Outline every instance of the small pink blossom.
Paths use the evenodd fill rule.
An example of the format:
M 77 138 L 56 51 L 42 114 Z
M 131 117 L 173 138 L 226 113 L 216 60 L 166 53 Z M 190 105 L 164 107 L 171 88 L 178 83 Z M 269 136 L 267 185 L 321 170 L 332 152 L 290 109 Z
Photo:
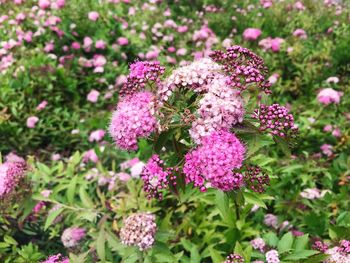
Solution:
M 39 120 L 39 118 L 35 116 L 32 116 L 28 118 L 26 124 L 28 128 L 35 128 L 36 124 Z
M 49 8 L 51 3 L 50 2 L 49 0 L 39 0 L 38 4 L 41 9 L 45 9 Z
M 48 102 L 45 100 L 41 102 L 36 108 L 37 111 L 41 111 L 42 110 L 47 106 Z
M 131 177 L 128 173 L 122 172 L 118 173 L 117 174 L 117 175 L 120 180 L 125 182 L 130 180 L 131 178 Z
M 87 99 L 89 102 L 96 103 L 100 94 L 97 90 L 93 89 L 93 91 L 92 89 L 88 95 L 87 94 Z
M 105 135 L 105 131 L 101 129 L 97 129 L 99 130 L 96 130 L 90 133 L 89 140 L 89 142 L 94 142 L 94 141 L 98 142 L 102 140 Z
M 333 154 L 333 146 L 328 144 L 323 144 L 320 148 L 323 154 L 329 157 Z
M 247 28 L 243 33 L 243 38 L 248 41 L 253 41 L 257 39 L 261 35 L 262 31 L 260 29 L 254 28 Z
M 99 17 L 99 13 L 95 11 L 92 11 L 88 13 L 88 16 L 89 20 L 93 21 L 97 21 L 97 20 Z
M 106 48 L 106 42 L 102 40 L 98 40 L 97 42 L 96 40 L 95 47 L 97 49 L 102 49 L 102 50 Z
M 100 160 L 99 159 L 94 149 L 91 149 L 86 152 L 85 153 L 83 157 L 83 162 L 85 162 L 85 163 L 89 161 L 94 162 L 92 163 L 96 163 Z
M 293 36 L 297 37 L 301 39 L 307 39 L 307 33 L 302 29 L 297 29 L 293 32 Z
M 338 104 L 340 103 L 340 99 L 343 94 L 342 92 L 339 92 L 331 88 L 327 88 L 323 89 L 318 93 L 317 98 L 320 103 L 327 105 L 333 103 Z
M 125 46 L 129 44 L 129 42 L 127 38 L 123 37 L 119 37 L 117 40 L 117 44 L 121 46 Z

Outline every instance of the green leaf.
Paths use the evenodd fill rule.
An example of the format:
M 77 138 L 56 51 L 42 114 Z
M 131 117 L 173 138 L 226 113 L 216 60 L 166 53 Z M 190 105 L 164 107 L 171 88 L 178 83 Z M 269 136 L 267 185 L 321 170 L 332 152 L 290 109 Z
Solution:
M 249 192 L 243 192 L 244 197 L 246 202 L 249 204 L 258 205 L 260 207 L 267 209 L 266 205 L 265 204 L 261 198 L 255 193 Z
M 289 233 L 284 234 L 280 241 L 278 243 L 278 247 L 277 245 L 278 251 L 278 252 L 282 254 L 283 253 L 288 251 L 291 250 L 293 243 L 293 236 L 291 232 L 287 232 Z
M 100 260 L 103 262 L 105 262 L 105 243 L 106 239 L 105 230 L 102 228 L 100 231 L 96 241 L 96 250 Z
M 220 263 L 224 261 L 224 259 L 219 252 L 212 247 L 209 247 L 209 250 L 211 258 L 214 263 Z
M 62 207 L 60 207 L 60 208 L 50 213 L 49 214 L 47 218 L 44 226 L 44 230 L 47 230 L 58 216 L 63 212 L 64 208 Z
M 319 253 L 319 251 L 311 250 L 302 250 L 300 251 L 299 251 L 287 256 L 288 257 L 283 258 L 283 260 L 296 260 L 305 259 L 311 256 L 315 255 Z
M 277 136 L 274 136 L 273 138 L 276 143 L 286 156 L 289 157 L 291 155 L 291 151 L 289 147 L 287 142 L 283 139 Z
M 74 176 L 72 180 L 71 180 L 67 189 L 67 194 L 66 192 L 68 202 L 71 204 L 74 203 L 74 197 L 76 189 L 77 182 L 78 178 L 77 174 L 76 176 Z
M 85 187 L 80 187 L 79 190 L 79 196 L 81 200 L 83 205 L 84 205 L 84 207 L 88 208 L 92 208 L 94 207 L 94 203 L 93 202 L 84 188 Z
M 294 247 L 295 251 L 298 251 L 306 249 L 309 242 L 309 237 L 307 233 L 306 235 L 300 236 L 298 236 L 295 240 Z
M 190 252 L 191 258 L 191 263 L 200 263 L 201 258 L 197 247 L 196 245 L 193 245 Z
M 17 241 L 10 236 L 9 235 L 5 235 L 4 238 L 4 240 L 7 244 L 16 245 L 18 244 Z
M 278 243 L 279 240 L 278 239 L 277 235 L 275 233 L 271 232 L 270 232 L 266 234 L 264 239 L 268 242 L 266 243 L 272 247 L 276 247 Z

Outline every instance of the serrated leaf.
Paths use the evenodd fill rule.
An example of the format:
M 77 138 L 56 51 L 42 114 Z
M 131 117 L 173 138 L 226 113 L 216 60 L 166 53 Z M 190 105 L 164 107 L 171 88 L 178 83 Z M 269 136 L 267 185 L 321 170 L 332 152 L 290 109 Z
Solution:
M 100 231 L 96 241 L 96 248 L 97 254 L 99 258 L 102 262 L 105 262 L 105 244 L 106 238 L 104 229 L 102 228 Z
M 45 225 L 44 226 L 44 230 L 47 230 L 58 216 L 63 212 L 64 208 L 62 207 L 61 207 L 56 210 L 50 213 L 49 214 L 47 218 L 46 219 Z
M 309 242 L 309 237 L 307 233 L 306 235 L 300 236 L 298 236 L 295 240 L 294 247 L 295 251 L 298 251 L 306 249 Z
M 68 186 L 67 191 L 66 193 L 68 202 L 71 204 L 74 202 L 74 199 L 76 188 L 78 178 L 77 174 L 76 176 L 74 176 L 72 180 L 70 182 Z
M 283 253 L 288 251 L 291 250 L 293 243 L 293 236 L 291 232 L 287 232 L 289 233 L 284 234 L 280 241 L 278 243 L 278 247 L 277 245 L 278 251 L 278 252 L 282 254 Z
M 88 208 L 92 208 L 94 207 L 94 203 L 93 202 L 90 198 L 88 194 L 84 188 L 82 187 L 80 187 L 79 190 L 79 196 L 81 200 L 83 205 L 84 205 L 84 207 Z
M 9 235 L 5 235 L 4 238 L 4 240 L 7 244 L 16 245 L 18 244 L 17 241 L 10 236 Z
M 263 201 L 257 194 L 249 192 L 243 192 L 244 197 L 246 202 L 249 204 L 257 205 L 262 208 L 267 209 L 267 208 L 264 202 Z

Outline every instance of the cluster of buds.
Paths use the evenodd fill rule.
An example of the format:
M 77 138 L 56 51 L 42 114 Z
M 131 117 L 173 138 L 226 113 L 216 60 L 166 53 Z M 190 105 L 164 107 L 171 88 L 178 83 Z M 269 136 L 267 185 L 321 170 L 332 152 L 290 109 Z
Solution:
M 64 246 L 68 248 L 71 248 L 76 246 L 79 244 L 80 240 L 84 238 L 86 234 L 86 232 L 84 228 L 70 227 L 72 228 L 69 228 L 65 229 L 61 237 L 61 240 Z
M 329 248 L 327 244 L 323 242 L 318 240 L 317 242 L 316 240 L 312 246 L 313 249 L 316 250 L 321 251 L 319 252 L 325 253 L 328 249 Z
M 174 175 L 174 171 L 177 171 L 177 168 L 170 167 L 163 169 L 164 161 L 160 159 L 158 155 L 153 155 L 151 159 L 145 165 L 141 174 L 141 178 L 144 182 L 143 190 L 146 192 L 149 199 L 153 198 L 162 199 L 163 197 L 162 190 L 163 190 L 169 187 L 169 184 L 176 185 L 176 176 Z
M 224 263 L 243 263 L 244 261 L 243 257 L 241 255 L 237 254 L 229 254 L 231 255 L 227 256 L 226 261 L 225 259 Z
M 263 59 L 255 54 L 251 51 L 249 49 L 238 46 L 231 46 L 226 49 L 226 52 L 222 51 L 215 51 L 209 56 L 216 62 L 222 64 L 224 71 L 230 76 L 231 84 L 232 86 L 241 90 L 247 89 L 248 85 L 254 83 L 263 91 L 267 94 L 270 94 L 271 92 L 270 88 L 271 84 L 267 79 L 267 68 L 264 64 Z
M 254 113 L 253 118 L 258 119 L 260 123 L 260 131 L 269 131 L 273 135 L 279 136 L 281 137 L 285 137 L 289 136 L 293 138 L 295 137 L 298 130 L 297 126 L 294 123 L 294 118 L 292 114 L 290 114 L 287 108 L 278 104 L 274 104 L 269 106 L 261 104 L 259 109 L 256 109 Z
M 265 191 L 265 186 L 269 185 L 270 181 L 269 177 L 264 171 L 263 173 L 262 169 L 258 166 L 253 165 L 248 167 L 244 175 L 245 182 L 248 187 L 255 192 L 260 193 L 266 192 Z
M 338 252 L 344 255 L 350 254 L 350 241 L 346 240 L 341 240 L 340 244 L 339 245 Z
M 148 213 L 138 213 L 130 216 L 124 220 L 124 225 L 120 232 L 120 237 L 123 244 L 130 246 L 138 246 L 141 251 L 145 250 L 153 246 L 154 240 L 155 235 L 157 228 L 155 221 L 155 215 Z
M 130 72 L 125 83 L 121 88 L 120 93 L 121 96 L 131 95 L 138 92 L 144 88 L 146 84 L 157 83 L 159 85 L 160 81 L 159 77 L 164 73 L 165 69 L 166 68 L 162 67 L 158 61 L 149 61 L 143 62 L 139 61 L 130 65 Z

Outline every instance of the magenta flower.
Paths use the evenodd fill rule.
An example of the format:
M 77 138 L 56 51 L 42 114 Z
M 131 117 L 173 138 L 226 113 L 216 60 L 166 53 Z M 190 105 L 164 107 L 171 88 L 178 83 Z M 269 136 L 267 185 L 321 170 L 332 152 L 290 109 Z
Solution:
M 121 46 L 125 46 L 129 44 L 129 42 L 127 38 L 123 37 L 119 37 L 117 40 L 117 44 Z
M 328 144 L 323 144 L 320 148 L 323 154 L 329 157 L 333 154 L 333 146 Z
M 42 110 L 47 106 L 48 102 L 45 100 L 41 102 L 36 108 L 37 111 L 41 111 Z
M 53 255 L 49 256 L 46 260 L 41 262 L 42 263 L 70 263 L 69 259 L 68 258 L 61 255 L 62 254 L 56 254 L 58 255 Z
M 243 36 L 244 40 L 251 41 L 255 41 L 262 33 L 263 32 L 259 29 L 255 28 L 248 28 L 243 32 Z
M 97 21 L 99 17 L 99 13 L 95 11 L 92 11 L 88 13 L 88 16 L 89 20 L 93 21 Z
M 293 36 L 297 37 L 301 39 L 307 39 L 307 35 L 305 31 L 302 29 L 297 29 L 293 32 Z
M 102 49 L 102 50 L 106 48 L 106 42 L 102 40 L 98 40 L 97 42 L 96 40 L 95 47 L 97 49 Z
M 137 139 L 143 137 L 149 136 L 157 128 L 157 121 L 152 113 L 153 109 L 152 102 L 154 95 L 149 92 L 139 92 L 124 98 L 117 104 L 117 110 L 113 114 L 109 128 L 110 134 L 117 145 L 119 147 L 126 150 L 137 150 Z
M 105 131 L 101 129 L 97 129 L 99 130 L 96 130 L 90 133 L 89 140 L 89 142 L 94 142 L 94 141 L 98 142 L 102 140 L 105 135 Z
M 98 101 L 98 98 L 100 94 L 97 90 L 93 89 L 94 90 L 91 90 L 87 96 L 87 100 L 90 102 L 95 103 Z
M 74 247 L 78 245 L 80 240 L 84 238 L 86 234 L 86 232 L 84 228 L 70 227 L 72 228 L 69 228 L 65 229 L 61 237 L 61 240 L 64 246 L 68 248 Z
M 35 128 L 36 125 L 39 120 L 39 118 L 35 116 L 32 116 L 28 118 L 26 122 L 27 127 L 30 128 Z
M 39 0 L 38 5 L 41 9 L 45 9 L 49 8 L 51 3 L 50 2 L 49 0 Z
M 99 159 L 94 149 L 91 149 L 86 152 L 85 153 L 83 157 L 83 162 L 85 162 L 85 163 L 89 161 L 94 162 L 92 163 L 96 163 L 100 160 Z
M 232 171 L 241 167 L 243 162 L 245 151 L 245 147 L 234 134 L 224 131 L 219 132 L 214 132 L 210 135 L 207 136 L 202 139 L 202 145 L 186 154 L 184 168 L 183 166 L 183 171 L 186 176 L 186 183 L 194 183 L 194 186 L 200 188 L 201 191 L 205 191 L 205 182 L 209 182 L 212 187 L 225 191 L 228 191 L 240 188 L 243 184 L 243 175 Z
M 331 88 L 327 88 L 323 89 L 318 93 L 317 98 L 320 103 L 327 105 L 333 103 L 338 104 L 340 103 L 340 99 L 343 94 L 342 92 L 339 92 Z

